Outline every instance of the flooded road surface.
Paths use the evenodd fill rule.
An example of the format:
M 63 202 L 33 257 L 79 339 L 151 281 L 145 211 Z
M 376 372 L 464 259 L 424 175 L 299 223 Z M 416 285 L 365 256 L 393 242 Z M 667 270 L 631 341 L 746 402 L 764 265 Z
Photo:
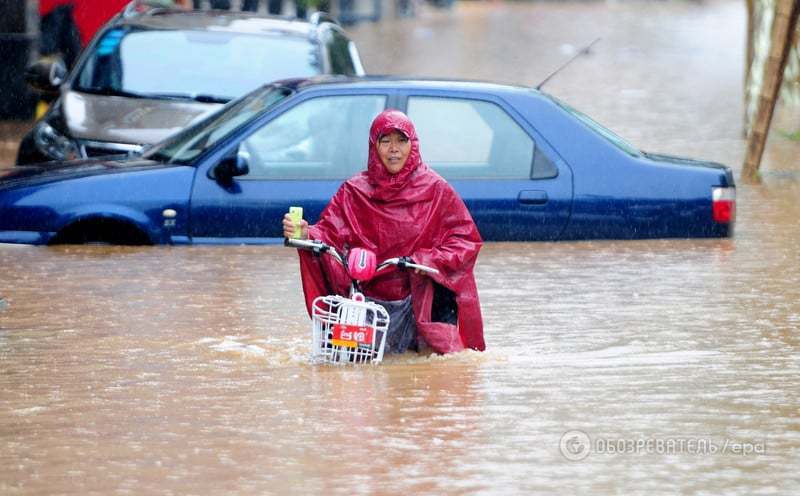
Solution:
M 0 292 L 10 303 L 0 315 L 0 494 L 796 494 L 800 488 L 797 455 L 800 445 L 800 263 L 798 145 L 773 139 L 767 153 L 763 186 L 739 186 L 737 235 L 733 239 L 486 244 L 476 269 L 489 351 L 445 356 L 394 356 L 381 366 L 352 369 L 311 366 L 308 362 L 309 333 L 300 291 L 296 254 L 284 247 L 0 247 Z M 578 62 L 550 82 L 549 89 L 648 150 L 719 160 L 739 168 L 744 148 L 740 130 L 744 2 L 460 4 L 451 12 L 424 12 L 416 19 L 353 28 L 369 70 L 521 81 L 540 80 L 570 52 L 564 45 L 604 37 L 591 57 Z

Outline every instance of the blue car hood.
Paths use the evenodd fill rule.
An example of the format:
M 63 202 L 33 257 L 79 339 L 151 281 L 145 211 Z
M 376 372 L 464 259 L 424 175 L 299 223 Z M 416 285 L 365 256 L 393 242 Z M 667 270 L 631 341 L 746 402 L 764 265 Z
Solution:
M 50 163 L 34 165 L 17 166 L 7 170 L 0 170 L 0 189 L 37 185 L 95 175 L 124 173 L 149 169 L 173 167 L 172 165 L 154 161 L 138 159 L 119 160 L 88 159 L 54 164 Z

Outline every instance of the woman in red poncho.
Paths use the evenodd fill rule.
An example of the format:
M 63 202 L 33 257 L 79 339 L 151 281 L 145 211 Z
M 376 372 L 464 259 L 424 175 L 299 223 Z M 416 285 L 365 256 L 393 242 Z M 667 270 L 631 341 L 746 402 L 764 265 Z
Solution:
M 422 161 L 419 150 L 419 142 L 413 125 L 406 115 L 397 110 L 386 110 L 377 116 L 370 127 L 368 169 L 343 183 L 314 226 L 301 221 L 301 238 L 320 240 L 345 253 L 351 248 L 364 248 L 374 252 L 378 261 L 394 257 L 410 257 L 414 262 L 439 269 L 439 274 L 425 275 L 399 269 L 383 271 L 360 287 L 365 296 L 386 306 L 392 317 L 387 342 L 388 351 L 400 352 L 426 345 L 441 354 L 467 349 L 484 350 L 483 326 L 473 270 L 482 242 L 474 222 L 462 201 L 448 183 Z M 318 257 L 300 250 L 300 268 L 307 309 L 316 296 L 332 294 L 349 295 L 350 279 L 342 267 L 328 257 Z M 292 237 L 296 228 L 287 214 L 283 221 L 285 237 Z

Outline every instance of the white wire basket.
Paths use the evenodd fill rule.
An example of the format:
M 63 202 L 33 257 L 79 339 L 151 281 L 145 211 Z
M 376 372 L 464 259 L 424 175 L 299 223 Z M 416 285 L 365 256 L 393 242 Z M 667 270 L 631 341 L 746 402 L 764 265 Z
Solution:
M 389 314 L 380 304 L 365 301 L 363 295 L 355 293 L 352 299 L 336 295 L 317 297 L 312 304 L 312 360 L 318 363 L 341 364 L 358 364 L 371 363 L 376 364 L 382 361 L 384 353 L 389 322 Z

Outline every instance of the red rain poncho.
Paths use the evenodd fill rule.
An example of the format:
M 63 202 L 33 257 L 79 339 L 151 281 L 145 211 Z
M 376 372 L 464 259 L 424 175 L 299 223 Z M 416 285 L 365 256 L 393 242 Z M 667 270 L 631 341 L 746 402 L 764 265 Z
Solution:
M 335 247 L 339 251 L 359 247 L 374 251 L 378 262 L 394 257 L 410 256 L 414 262 L 439 269 L 439 274 L 422 275 L 393 268 L 386 269 L 360 287 L 366 296 L 384 300 L 401 300 L 410 294 L 419 337 L 438 353 L 456 352 L 465 349 L 484 350 L 483 326 L 473 269 L 482 243 L 479 233 L 465 205 L 449 184 L 421 161 L 418 137 L 410 120 L 399 110 L 387 110 L 376 117 L 370 129 L 368 169 L 343 183 L 321 215 L 319 221 L 308 228 L 309 239 L 320 240 Z M 310 314 L 312 301 L 318 296 L 332 294 L 349 295 L 350 280 L 341 266 L 328 256 L 317 257 L 300 249 L 301 274 L 307 307 Z M 397 174 L 391 175 L 385 168 L 377 152 L 379 136 L 388 134 L 397 129 L 411 140 L 411 150 L 404 166 Z M 434 281 L 452 291 L 457 305 L 457 325 L 430 321 L 434 292 Z

